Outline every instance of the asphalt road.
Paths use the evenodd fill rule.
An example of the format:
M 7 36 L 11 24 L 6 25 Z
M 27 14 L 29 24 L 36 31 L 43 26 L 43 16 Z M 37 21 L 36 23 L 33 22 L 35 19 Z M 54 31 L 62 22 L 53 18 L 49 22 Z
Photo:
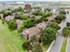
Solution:
M 55 42 L 51 48 L 49 52 L 60 52 L 60 50 L 63 40 L 64 37 L 62 35 L 62 30 L 66 25 L 67 22 L 70 22 L 70 14 L 67 14 L 66 17 L 66 19 L 60 24 L 61 28 L 58 32 L 57 35 Z M 68 52 L 70 52 L 70 37 L 69 39 L 67 51 Z
M 61 27 L 62 28 L 58 31 L 56 39 L 54 43 L 49 52 L 60 52 L 60 48 L 62 44 L 64 36 L 63 38 L 62 34 L 62 30 L 65 25 L 66 25 L 63 21 L 60 25 Z
M 67 45 L 66 52 L 70 52 L 70 37 L 69 35 L 67 42 L 68 40 Z M 67 17 L 67 21 L 70 22 L 70 13 Z
M 55 42 L 52 47 L 50 51 L 48 52 L 59 52 L 60 47 L 63 40 L 63 37 L 60 35 L 58 35 Z
M 67 48 L 66 47 L 66 52 L 70 52 L 70 37 L 68 37 Z

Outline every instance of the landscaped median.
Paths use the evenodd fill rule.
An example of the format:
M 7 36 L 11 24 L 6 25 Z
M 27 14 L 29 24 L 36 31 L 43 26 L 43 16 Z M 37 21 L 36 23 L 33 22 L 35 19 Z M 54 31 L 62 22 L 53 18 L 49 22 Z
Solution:
M 66 52 L 67 41 L 67 37 L 64 37 L 63 42 L 61 47 L 60 52 Z
M 68 22 L 67 25 L 67 26 L 63 28 L 62 33 L 62 34 L 64 37 L 64 39 L 61 47 L 60 52 L 66 52 L 67 40 L 67 38 L 70 34 L 70 27 Z

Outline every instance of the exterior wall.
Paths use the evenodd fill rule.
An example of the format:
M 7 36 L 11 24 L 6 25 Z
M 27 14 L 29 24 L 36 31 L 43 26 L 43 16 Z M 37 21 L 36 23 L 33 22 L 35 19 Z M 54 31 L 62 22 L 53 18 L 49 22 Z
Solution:
M 22 37 L 25 39 L 27 39 L 27 35 L 23 34 L 21 34 L 21 38 Z
M 25 8 L 27 9 L 31 9 L 31 5 L 29 4 L 25 4 Z

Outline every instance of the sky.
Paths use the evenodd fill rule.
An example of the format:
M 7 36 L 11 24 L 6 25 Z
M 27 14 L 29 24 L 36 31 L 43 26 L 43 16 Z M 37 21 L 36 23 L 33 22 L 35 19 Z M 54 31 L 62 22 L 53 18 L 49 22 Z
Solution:
M 54 1 L 52 2 L 56 1 L 55 2 L 59 1 L 63 1 L 70 2 L 70 0 L 0 0 L 1 1 Z

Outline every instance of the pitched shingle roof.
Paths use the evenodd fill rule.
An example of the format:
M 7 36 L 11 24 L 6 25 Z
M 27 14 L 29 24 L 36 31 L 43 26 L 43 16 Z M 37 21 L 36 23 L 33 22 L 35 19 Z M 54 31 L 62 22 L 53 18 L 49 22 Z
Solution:
M 30 16 L 32 14 L 28 13 L 24 13 L 23 15 Z
M 6 21 L 10 21 L 10 20 L 14 19 L 14 16 L 10 15 L 6 17 L 5 18 Z
M 38 28 L 36 27 L 32 27 L 30 28 L 25 30 L 20 34 L 25 34 L 28 35 L 26 34 L 32 35 L 36 35 L 42 31 Z
M 16 19 L 17 28 L 19 29 L 23 21 L 23 20 Z
M 46 29 L 44 28 L 49 24 L 47 23 L 43 22 L 38 24 L 35 26 L 42 29 Z
M 40 16 L 35 16 L 36 19 L 40 19 L 42 17 Z
M 53 18 L 57 17 L 55 16 L 57 15 L 53 15 L 49 17 L 46 18 L 50 21 L 55 19 Z

